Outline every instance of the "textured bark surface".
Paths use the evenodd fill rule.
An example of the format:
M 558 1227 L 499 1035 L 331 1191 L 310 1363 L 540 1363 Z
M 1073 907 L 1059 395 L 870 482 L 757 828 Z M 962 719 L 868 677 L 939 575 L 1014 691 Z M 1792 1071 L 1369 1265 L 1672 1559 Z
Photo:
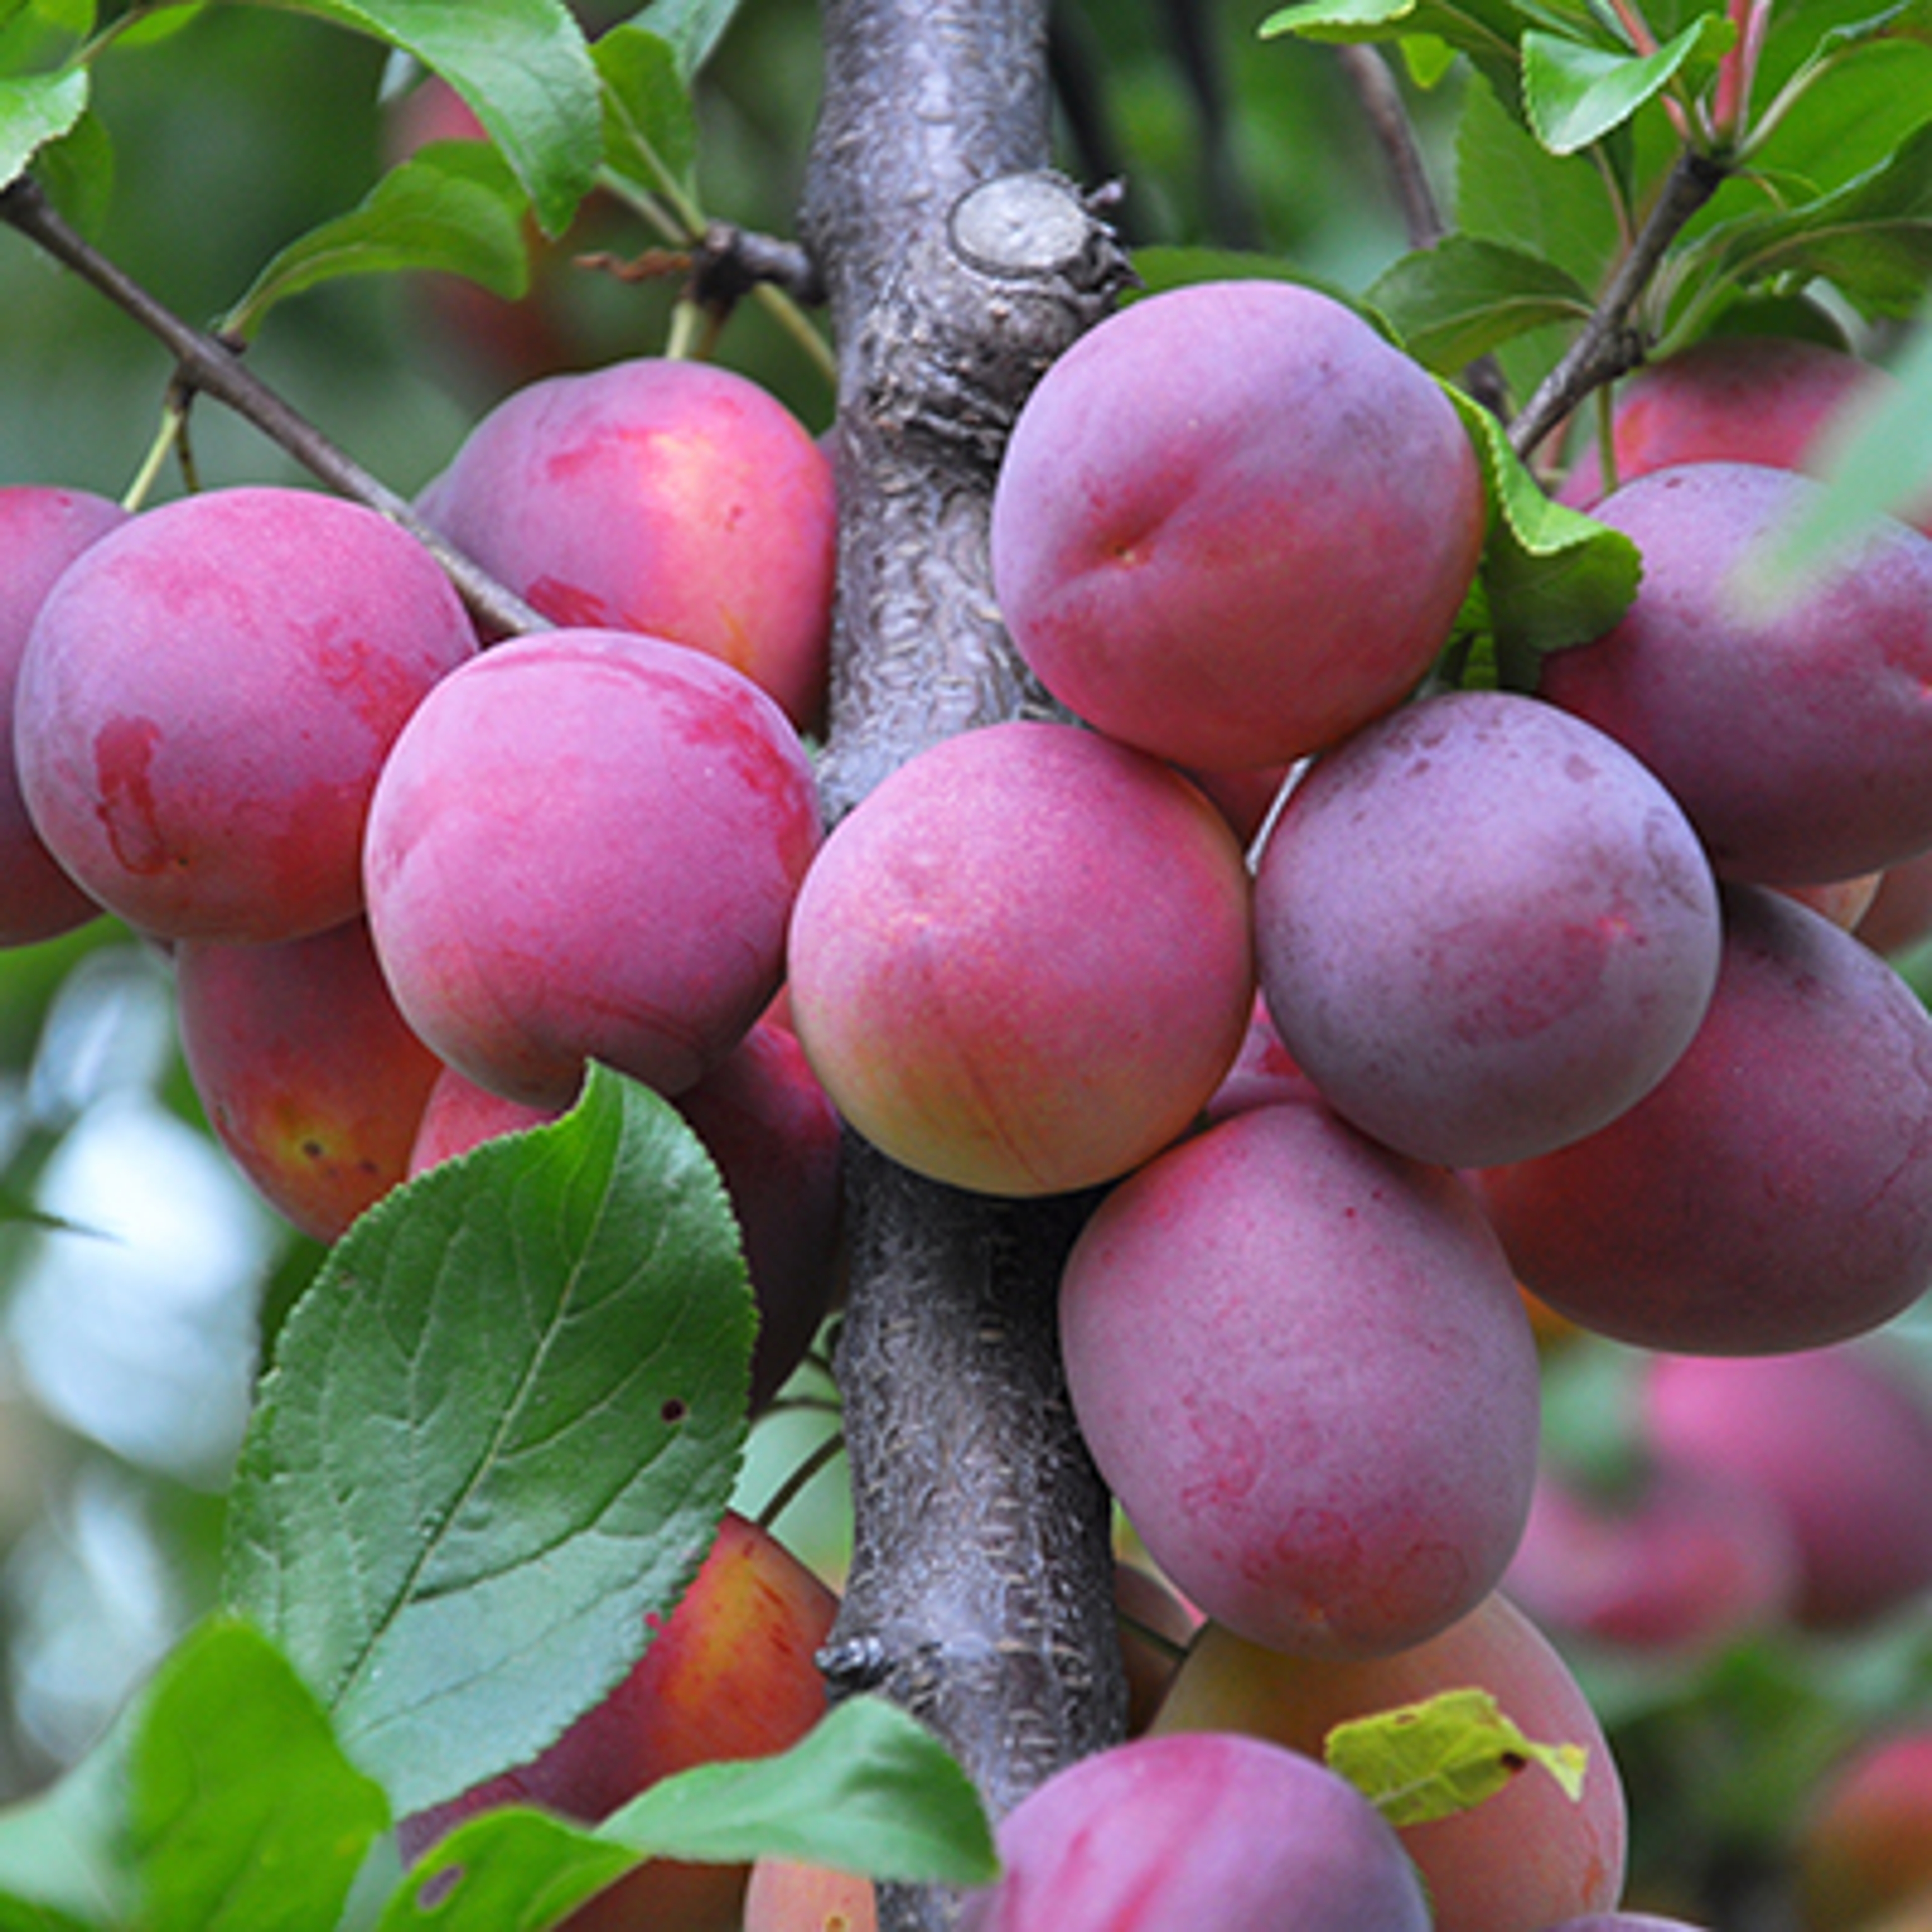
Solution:
M 1042 172 L 1048 157 L 1044 0 L 826 0 L 826 96 L 806 196 L 803 232 L 826 281 L 840 362 L 841 574 L 830 737 L 820 776 L 835 818 L 920 748 L 956 731 L 1045 707 L 999 626 L 987 566 L 988 511 L 999 454 L 1017 407 L 1040 370 L 1107 307 L 1123 268 L 1111 236 L 1076 194 Z M 1054 1768 L 1119 1736 L 1125 1703 L 1112 1603 L 1108 1499 L 1074 1426 L 1058 1363 L 1054 1302 L 1059 1266 L 1086 1204 L 992 1202 L 923 1180 L 854 1142 L 848 1192 L 853 1279 L 839 1358 L 856 1520 L 853 1569 L 825 1664 L 835 1690 L 879 1688 L 935 1726 L 1000 1814 Z M 886 1888 L 881 1923 L 894 1931 L 949 1924 L 955 1901 L 941 1894 Z

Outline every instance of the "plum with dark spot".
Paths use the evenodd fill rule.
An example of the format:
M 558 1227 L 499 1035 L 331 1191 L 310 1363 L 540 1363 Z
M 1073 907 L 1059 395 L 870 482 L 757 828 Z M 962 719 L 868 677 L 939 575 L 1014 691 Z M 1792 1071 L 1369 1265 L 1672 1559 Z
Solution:
M 1387 1150 L 1322 1108 L 1291 1102 L 1243 1112 L 1179 1144 L 1115 1187 L 1097 1209 L 1071 1252 L 1060 1287 L 1060 1324 L 1069 1384 L 1078 1424 L 1102 1474 L 1160 1568 L 1199 1610 L 1256 1642 L 1309 1654 L 1364 1655 L 1408 1647 L 1463 1616 L 1495 1586 L 1515 1548 L 1529 1504 L 1539 1433 L 1538 1361 L 1528 1317 L 1504 1257 L 1468 1191 L 1454 1175 Z
M 248 945 L 185 940 L 176 950 L 179 1031 L 185 1064 L 211 1125 L 229 1154 L 265 1198 L 298 1228 L 324 1243 L 337 1240 L 357 1217 L 402 1179 L 440 1064 L 403 1021 L 378 968 L 364 922 L 360 919 L 298 940 Z
M 141 932 L 166 940 L 264 941 L 292 939 L 344 922 L 362 910 L 361 837 L 378 770 L 416 705 L 445 676 L 476 654 L 473 628 L 450 584 L 423 547 L 375 512 L 312 491 L 262 486 L 212 490 L 144 511 L 98 538 L 62 576 L 34 620 L 16 691 L 15 745 L 25 802 L 46 846 L 92 897 Z
M 1721 937 L 1717 887 L 1691 826 L 1661 783 L 1612 739 L 1547 704 L 1501 692 L 1465 692 L 1429 699 L 1369 726 L 1317 762 L 1292 794 L 1262 856 L 1256 880 L 1257 956 L 1262 988 L 1284 1046 L 1332 1106 L 1367 1133 L 1413 1156 L 1456 1167 L 1486 1165 L 1540 1154 L 1605 1126 L 1655 1085 L 1691 1041 L 1716 984 Z
M 730 667 L 677 644 L 622 632 L 560 631 L 520 638 L 484 652 L 439 686 L 411 720 L 386 764 L 370 811 L 365 865 L 370 920 L 379 956 L 406 1018 L 440 1056 L 481 1085 L 534 1107 L 567 1105 L 593 1058 L 676 1097 L 722 1063 L 757 1020 L 783 979 L 786 921 L 820 834 L 815 782 L 800 740 L 773 700 Z

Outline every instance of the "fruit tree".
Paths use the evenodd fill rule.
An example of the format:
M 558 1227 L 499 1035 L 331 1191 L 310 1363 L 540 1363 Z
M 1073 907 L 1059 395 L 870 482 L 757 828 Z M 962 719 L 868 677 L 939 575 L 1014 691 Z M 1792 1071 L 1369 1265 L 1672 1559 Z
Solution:
M 1132 1924 L 1486 1932 L 1699 1924 L 1773 1932 L 1855 1898 L 1865 1928 L 1931 1922 L 1932 1783 L 1900 1754 L 1876 1797 L 1843 1767 L 1932 1726 L 1932 1030 L 1918 914 L 1932 833 L 1932 9 L 1925 0 L 1298 0 L 1280 7 L 1170 0 L 0 0 L 0 1013 L 22 1044 L 0 1184 L 14 1285 L 8 1372 L 70 1498 L 190 1530 L 139 1544 L 172 1577 L 138 1654 L 65 1722 L 34 1716 L 34 1540 L 14 1532 L 0 1923 L 46 1928 L 1113 1932 Z M 136 1190 L 179 1220 L 178 1281 L 236 1228 L 242 1256 L 166 1359 L 176 1434 L 152 1428 L 134 1304 L 107 1304 Z M 98 1182 L 75 1152 L 116 1106 L 140 1117 L 152 1172 Z M 163 1138 L 231 1190 L 204 1220 L 160 1172 Z

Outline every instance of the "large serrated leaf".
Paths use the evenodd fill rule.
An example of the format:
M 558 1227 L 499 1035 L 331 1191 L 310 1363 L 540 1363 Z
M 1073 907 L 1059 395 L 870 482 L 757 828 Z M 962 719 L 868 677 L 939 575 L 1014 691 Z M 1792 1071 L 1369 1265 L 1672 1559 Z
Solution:
M 431 269 L 462 274 L 506 298 L 518 298 L 528 286 L 528 250 L 523 226 L 526 200 L 501 154 L 481 141 L 434 143 L 391 170 L 352 212 L 320 225 L 281 251 L 266 266 L 225 321 L 227 331 L 251 338 L 275 303 L 325 282 L 349 275 Z
M 72 129 L 86 112 L 89 96 L 89 77 L 86 69 L 76 69 L 63 74 L 0 77 L 0 188 L 10 184 L 22 173 L 37 152 Z
M 553 237 L 562 232 L 593 180 L 602 154 L 602 107 L 597 76 L 582 30 L 562 0 L 259 0 L 259 3 L 314 15 L 377 38 L 440 74 L 466 102 L 502 152 L 526 193 L 542 230 Z
M 1457 1815 L 1498 1792 L 1533 1765 L 1553 1777 L 1573 1802 L 1580 1799 L 1588 1764 L 1588 1752 L 1573 1743 L 1546 1744 L 1531 1740 L 1502 1712 L 1494 1697 L 1485 1690 L 1470 1688 L 1448 1690 L 1426 1700 L 1336 1726 L 1324 1742 L 1328 1766 L 1364 1792 L 1391 1823 L 1402 1827 Z
M 1572 154 L 1604 138 L 1660 94 L 1694 57 L 1712 62 L 1736 40 L 1737 30 L 1722 16 L 1706 14 L 1648 56 L 1616 52 L 1541 32 L 1528 32 L 1522 38 L 1522 98 L 1530 125 L 1542 146 L 1554 154 Z
M 143 1924 L 196 1928 L 196 1932 L 333 1932 L 363 1857 L 391 1820 L 383 1792 L 345 1758 L 320 1706 L 279 1652 L 246 1624 L 216 1622 L 194 1634 L 166 1660 L 148 1692 L 130 1746 L 130 1838 L 140 1881 Z
M 1538 255 L 1498 243 L 1458 234 L 1448 236 L 1433 248 L 1412 252 L 1393 263 L 1366 290 L 1366 299 L 1389 320 L 1412 356 L 1438 374 L 1452 374 L 1528 329 L 1587 320 L 1592 307 L 1588 292 L 1566 271 Z
M 289 1317 L 243 1452 L 230 1509 L 229 1598 L 278 1641 L 333 1714 L 344 1743 L 406 1814 L 439 1802 L 538 1751 L 617 1682 L 645 1647 L 646 1616 L 671 1608 L 710 1546 L 742 1451 L 754 1317 L 734 1222 L 715 1167 L 673 1107 L 634 1082 L 596 1068 L 578 1108 L 556 1124 L 487 1144 L 388 1196 L 352 1228 Z

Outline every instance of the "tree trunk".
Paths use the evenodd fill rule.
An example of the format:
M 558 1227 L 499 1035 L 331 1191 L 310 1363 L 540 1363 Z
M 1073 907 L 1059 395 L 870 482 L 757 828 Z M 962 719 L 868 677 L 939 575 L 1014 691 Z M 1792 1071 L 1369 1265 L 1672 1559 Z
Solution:
M 826 282 L 839 358 L 840 588 L 824 794 L 835 819 L 909 757 L 951 733 L 1047 710 L 998 623 L 986 556 L 991 489 L 1006 430 L 1037 374 L 1105 309 L 1124 278 L 1124 261 L 1105 225 L 1070 188 L 1044 172 L 1048 155 L 1044 0 L 825 0 L 825 99 L 806 192 L 803 231 Z M 856 1520 L 852 1570 L 824 1665 L 836 1691 L 878 1687 L 936 1727 L 1000 1815 L 1056 1768 L 1120 1736 L 1125 1700 L 1112 1604 L 1108 1500 L 1074 1426 L 1058 1361 L 1054 1308 L 1058 1267 L 1088 1205 L 1084 1198 L 1009 1203 L 966 1194 L 908 1172 L 854 1138 L 849 1150 L 851 1288 L 838 1357 Z M 942 1894 L 886 1888 L 880 1924 L 893 1932 L 950 1924 L 956 1901 Z

